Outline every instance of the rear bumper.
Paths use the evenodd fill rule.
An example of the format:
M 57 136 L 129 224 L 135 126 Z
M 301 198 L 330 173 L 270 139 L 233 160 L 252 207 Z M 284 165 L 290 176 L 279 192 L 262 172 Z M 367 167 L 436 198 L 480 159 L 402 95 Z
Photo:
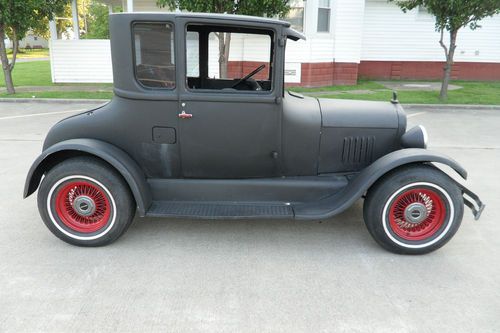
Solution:
M 463 194 L 464 204 L 470 208 L 472 212 L 475 219 L 475 221 L 479 219 L 485 207 L 485 204 L 481 201 L 477 195 L 462 185 L 459 186 L 461 187 Z

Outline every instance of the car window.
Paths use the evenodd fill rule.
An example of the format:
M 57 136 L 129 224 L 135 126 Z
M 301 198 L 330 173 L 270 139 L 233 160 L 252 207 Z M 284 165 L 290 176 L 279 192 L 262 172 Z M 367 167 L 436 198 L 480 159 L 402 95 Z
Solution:
M 245 29 L 239 28 L 237 32 L 228 27 L 197 26 L 188 26 L 186 37 L 186 73 L 188 88 L 195 90 L 202 89 L 218 90 L 261 91 L 272 91 L 273 46 L 272 39 L 274 34 L 270 31 Z
M 134 55 L 136 79 L 145 87 L 169 89 L 175 88 L 175 72 L 174 49 L 174 36 L 172 23 L 136 23 L 133 27 Z

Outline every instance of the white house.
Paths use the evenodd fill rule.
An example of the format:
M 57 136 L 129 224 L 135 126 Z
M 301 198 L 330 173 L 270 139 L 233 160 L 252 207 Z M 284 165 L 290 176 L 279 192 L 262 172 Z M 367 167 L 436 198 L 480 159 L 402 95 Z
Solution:
M 308 40 L 288 43 L 286 58 L 286 83 L 307 86 L 317 86 L 337 84 L 354 84 L 359 77 L 375 79 L 436 79 L 441 77 L 444 58 L 444 53 L 438 42 L 441 36 L 435 30 L 433 17 L 421 8 L 404 13 L 395 5 L 384 0 L 293 0 L 291 10 L 287 18 L 297 30 L 304 32 Z M 112 82 L 109 40 L 63 40 L 51 39 L 51 58 L 52 78 L 54 82 Z M 500 80 L 500 15 L 482 20 L 480 28 L 474 31 L 466 28 L 459 32 L 457 47 L 452 75 L 454 79 L 475 80 Z M 127 12 L 154 11 L 167 11 L 156 6 L 156 0 L 102 0 L 106 5 L 121 5 Z M 253 45 L 254 49 L 244 53 L 244 59 L 228 59 L 232 61 L 260 61 L 258 45 Z M 73 0 L 73 9 L 76 14 L 76 0 Z M 218 70 L 215 63 L 213 71 Z
M 35 34 L 31 31 L 29 31 L 23 39 L 19 41 L 19 48 L 31 48 L 33 49 L 48 48 L 49 44 L 48 40 L 40 36 Z M 12 42 L 7 38 L 5 41 L 6 48 L 12 48 Z

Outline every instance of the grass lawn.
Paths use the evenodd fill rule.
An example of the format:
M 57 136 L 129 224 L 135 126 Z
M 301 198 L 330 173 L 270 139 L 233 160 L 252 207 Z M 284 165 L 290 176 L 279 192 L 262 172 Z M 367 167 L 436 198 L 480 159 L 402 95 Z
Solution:
M 49 49 L 30 49 L 32 50 L 26 49 L 20 49 L 18 53 L 17 54 L 17 59 L 28 59 L 32 58 L 49 57 Z M 7 52 L 9 59 L 12 57 L 12 51 L 10 48 Z
M 398 91 L 398 98 L 401 103 L 413 104 L 472 104 L 495 105 L 500 105 L 500 81 L 488 82 L 462 81 L 453 81 L 452 83 L 463 87 L 462 89 L 454 90 L 448 92 L 449 97 L 446 103 L 439 100 L 439 91 Z M 392 97 L 392 91 L 375 82 L 367 81 L 360 81 L 356 86 L 336 86 L 320 88 L 290 88 L 290 90 L 297 91 L 305 94 L 309 94 L 322 98 L 349 99 L 383 101 L 389 101 Z M 349 93 L 353 90 L 372 90 L 365 93 Z M 329 91 L 341 92 L 343 93 L 328 94 Z M 320 95 L 316 93 L 322 92 Z
M 46 91 L 42 92 L 34 92 L 32 93 L 28 92 L 16 93 L 15 95 L 11 95 L 4 93 L 0 93 L 0 98 L 31 98 L 35 95 L 35 98 L 51 98 L 74 99 L 111 99 L 114 93 L 110 92 L 103 92 L 75 91 Z
M 364 80 L 359 80 L 357 85 L 345 86 L 340 85 L 314 88 L 294 87 L 290 87 L 289 90 L 295 91 L 300 93 L 317 92 L 329 92 L 327 91 L 337 92 L 357 90 L 366 90 L 381 89 L 385 89 L 385 87 L 377 82 Z
M 13 72 L 12 72 L 14 84 L 16 86 L 48 86 L 53 85 L 51 78 L 50 61 L 35 61 L 33 62 L 16 63 Z M 4 78 L 3 71 L 0 71 L 0 87 L 5 87 L 5 83 Z

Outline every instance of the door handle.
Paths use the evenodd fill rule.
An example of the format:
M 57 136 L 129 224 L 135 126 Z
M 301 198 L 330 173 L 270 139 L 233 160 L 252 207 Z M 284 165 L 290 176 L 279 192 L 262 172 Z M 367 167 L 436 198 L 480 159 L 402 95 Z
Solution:
M 187 113 L 184 111 L 182 111 L 182 112 L 178 114 L 178 117 L 182 119 L 188 119 L 193 117 L 193 115 L 189 113 Z

